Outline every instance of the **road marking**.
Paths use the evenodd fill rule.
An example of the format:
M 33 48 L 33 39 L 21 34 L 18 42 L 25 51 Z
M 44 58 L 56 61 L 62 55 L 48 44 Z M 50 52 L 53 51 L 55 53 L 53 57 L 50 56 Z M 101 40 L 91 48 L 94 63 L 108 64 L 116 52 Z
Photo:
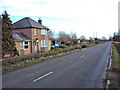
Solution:
M 81 58 L 85 56 L 83 55 L 82 55 Z
M 46 74 L 32 81 L 35 82 L 49 75 L 53 73 L 54 72 L 50 72 Z

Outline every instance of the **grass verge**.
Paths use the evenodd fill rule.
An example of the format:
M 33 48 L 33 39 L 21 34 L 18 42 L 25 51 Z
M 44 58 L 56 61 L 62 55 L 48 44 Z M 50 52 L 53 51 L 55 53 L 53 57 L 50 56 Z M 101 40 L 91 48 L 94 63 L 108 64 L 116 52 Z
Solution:
M 114 44 L 112 44 L 112 64 L 111 69 L 118 69 L 119 64 L 118 57 L 118 53 L 116 47 L 115 48 Z
M 112 46 L 112 58 L 110 70 L 108 72 L 108 78 L 110 81 L 109 89 L 110 88 L 120 88 L 119 83 L 118 82 L 120 81 L 118 81 L 120 77 L 118 77 L 120 67 L 119 69 L 119 55 L 117 50 L 113 43 L 111 44 Z

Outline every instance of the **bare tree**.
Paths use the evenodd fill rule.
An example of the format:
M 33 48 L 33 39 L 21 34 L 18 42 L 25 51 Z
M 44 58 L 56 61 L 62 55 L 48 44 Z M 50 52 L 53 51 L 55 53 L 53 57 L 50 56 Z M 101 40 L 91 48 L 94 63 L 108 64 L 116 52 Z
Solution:
M 49 30 L 48 33 L 49 39 L 51 40 L 58 37 L 58 35 L 55 31 Z
M 105 36 L 103 36 L 102 35 L 101 40 L 107 40 Z
M 71 32 L 70 34 L 71 40 L 71 41 L 73 44 L 77 44 L 77 37 L 76 33 Z
M 76 33 L 71 32 L 70 36 L 72 40 L 77 40 L 77 36 Z
M 71 40 L 70 36 L 68 35 L 70 34 L 66 34 L 64 31 L 60 31 L 58 34 L 58 40 L 65 43 L 65 44 Z
M 54 34 L 51 29 L 50 31 L 49 29 L 48 34 L 50 40 L 53 39 Z
M 89 37 L 89 40 L 93 40 L 93 38 L 91 37 Z
M 80 37 L 81 42 L 85 41 L 86 37 L 83 35 L 81 36 Z

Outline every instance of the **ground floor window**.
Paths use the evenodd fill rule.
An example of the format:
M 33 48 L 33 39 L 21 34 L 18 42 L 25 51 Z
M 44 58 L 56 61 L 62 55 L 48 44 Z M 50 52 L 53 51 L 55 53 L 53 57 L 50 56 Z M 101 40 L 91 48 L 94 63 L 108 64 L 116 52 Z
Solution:
M 41 40 L 41 47 L 47 47 L 47 40 Z
M 20 42 L 20 47 L 21 51 L 23 49 L 28 49 L 29 47 L 29 42 L 25 41 L 26 42 Z

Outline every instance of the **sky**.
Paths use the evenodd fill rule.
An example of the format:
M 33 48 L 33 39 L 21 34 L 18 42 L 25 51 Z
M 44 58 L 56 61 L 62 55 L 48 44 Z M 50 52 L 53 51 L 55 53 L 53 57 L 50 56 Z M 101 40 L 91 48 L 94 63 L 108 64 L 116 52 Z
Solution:
M 110 34 L 112 36 L 114 32 L 118 32 L 118 4 L 119 0 L 0 0 L 0 14 L 1 14 L 6 10 L 9 15 L 10 13 L 10 19 L 11 19 L 13 23 L 25 17 L 29 17 L 35 20 L 36 22 L 40 17 L 42 20 L 43 25 L 47 26 L 48 27 L 53 31 L 57 32 L 58 33 L 60 31 L 65 31 L 66 33 L 70 33 L 72 32 L 77 34 L 78 38 L 82 35 L 83 35 L 87 38 L 92 37 L 96 37 L 100 38 L 104 36 L 108 38 L 109 38 Z

